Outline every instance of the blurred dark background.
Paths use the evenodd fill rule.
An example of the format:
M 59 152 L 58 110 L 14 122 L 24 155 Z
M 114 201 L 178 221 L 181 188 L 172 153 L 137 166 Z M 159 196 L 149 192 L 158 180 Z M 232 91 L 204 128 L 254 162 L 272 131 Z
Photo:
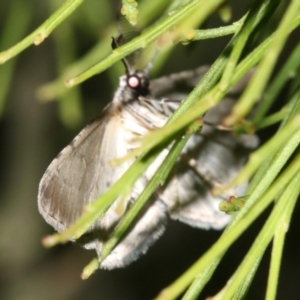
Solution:
M 37 100 L 36 93 L 39 87 L 54 79 L 59 75 L 56 66 L 56 43 L 50 36 L 40 47 L 32 46 L 8 63 L 15 66 L 0 123 L 1 152 L 0 161 L 0 298 L 8 300 L 93 299 L 127 299 L 134 300 L 154 298 L 160 290 L 172 282 L 205 252 L 220 236 L 221 232 L 199 230 L 174 221 L 169 221 L 166 233 L 150 248 L 149 252 L 127 268 L 111 271 L 99 270 L 87 281 L 80 280 L 80 274 L 84 266 L 94 257 L 95 253 L 70 244 L 57 246 L 51 249 L 44 249 L 41 244 L 42 237 L 53 232 L 52 227 L 48 226 L 38 212 L 36 199 L 39 181 L 48 165 L 61 149 L 68 144 L 83 126 L 97 115 L 112 97 L 114 89 L 118 82 L 118 77 L 112 77 L 110 72 L 105 72 L 90 79 L 81 86 L 80 92 L 83 97 L 82 108 L 82 118 L 70 126 L 61 120 L 58 103 L 54 101 L 45 103 Z M 218 56 L 228 41 L 230 37 L 198 42 L 190 46 L 178 45 L 165 63 L 161 74 L 166 74 L 212 63 Z M 298 229 L 299 204 L 289 230 L 283 256 L 282 270 L 280 278 L 278 299 L 299 299 L 300 291 L 299 280 L 300 276 L 299 237 Z M 105 4 L 112 25 L 114 21 L 118 1 L 102 1 L 90 0 L 85 3 L 65 22 L 71 24 L 76 41 L 78 57 L 82 56 L 97 42 L 96 37 L 103 43 L 110 45 L 110 37 L 101 38 L 106 26 L 96 19 L 94 24 L 99 24 L 97 32 L 90 33 L 92 22 L 85 22 L 84 14 L 88 13 L 89 5 L 99 9 Z M 227 254 L 199 300 L 212 295 L 224 286 L 248 250 L 268 213 L 266 212 L 243 236 Z M 27 0 L 22 3 L 33 5 L 25 34 L 29 33 L 51 14 L 53 6 L 46 1 L 42 2 Z M 247 299 L 264 299 L 270 256 L 267 250 Z M 238 1 L 232 1 L 232 20 L 238 20 L 246 11 L 250 1 Z M 0 35 L 6 24 L 6 14 L 10 9 L 10 4 L 0 0 Z M 204 25 L 208 28 L 225 25 L 216 15 Z M 1 45 L 3 51 L 13 44 Z M 16 21 L 14 30 L 20 30 Z M 64 1 L 56 1 L 56 5 L 61 5 Z M 289 44 L 284 53 L 289 54 Z M 271 133 L 264 132 L 263 139 Z

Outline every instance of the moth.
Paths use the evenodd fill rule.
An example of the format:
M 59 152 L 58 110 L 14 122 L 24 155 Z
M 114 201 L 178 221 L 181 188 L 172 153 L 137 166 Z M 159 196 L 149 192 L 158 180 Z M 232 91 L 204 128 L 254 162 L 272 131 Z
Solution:
M 126 171 L 134 161 L 133 159 L 112 167 L 111 162 L 118 158 L 122 158 L 141 144 L 136 139 L 162 127 L 177 108 L 186 95 L 206 72 L 207 67 L 201 67 L 195 70 L 182 72 L 150 81 L 146 72 L 135 70 L 125 62 L 126 74 L 120 78 L 118 87 L 111 102 L 96 119 L 84 128 L 69 145 L 63 149 L 48 167 L 40 182 L 38 194 L 38 208 L 45 220 L 59 232 L 68 228 L 80 217 L 85 206 L 107 191 Z M 228 223 L 230 217 L 218 209 L 219 202 L 233 195 L 240 196 L 244 194 L 246 185 L 236 187 L 217 197 L 212 194 L 211 189 L 215 186 L 226 184 L 235 177 L 247 160 L 249 152 L 257 146 L 258 140 L 255 135 L 243 134 L 235 137 L 230 131 L 219 130 L 217 126 L 230 111 L 235 102 L 234 94 L 239 94 L 245 87 L 247 79 L 232 90 L 230 95 L 205 114 L 203 130 L 190 138 L 176 164 L 166 185 L 160 188 L 153 194 L 124 237 L 111 253 L 101 264 L 101 268 L 112 269 L 126 266 L 143 254 L 164 232 L 168 218 L 175 219 L 195 227 L 221 229 Z M 168 153 L 168 147 L 158 157 L 135 184 L 126 200 L 118 198 L 101 218 L 77 242 L 87 249 L 95 249 L 99 257 L 104 243 L 128 209 L 144 189 Z

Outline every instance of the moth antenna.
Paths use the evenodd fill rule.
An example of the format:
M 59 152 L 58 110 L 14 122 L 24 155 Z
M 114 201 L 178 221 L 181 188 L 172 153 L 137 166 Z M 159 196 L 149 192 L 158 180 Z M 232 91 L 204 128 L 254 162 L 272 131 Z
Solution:
M 157 56 L 159 52 L 158 49 L 156 49 L 154 54 L 149 62 L 146 66 L 144 70 L 145 73 L 148 74 L 149 74 L 153 66 L 153 62 Z
M 123 36 L 121 34 L 117 37 L 112 37 L 112 41 L 111 46 L 113 50 L 118 49 L 116 48 L 120 47 L 120 44 L 123 38 Z M 125 71 L 126 75 L 129 75 L 133 73 L 133 72 L 132 68 L 131 68 L 129 63 L 125 57 L 121 59 L 123 64 L 125 68 Z

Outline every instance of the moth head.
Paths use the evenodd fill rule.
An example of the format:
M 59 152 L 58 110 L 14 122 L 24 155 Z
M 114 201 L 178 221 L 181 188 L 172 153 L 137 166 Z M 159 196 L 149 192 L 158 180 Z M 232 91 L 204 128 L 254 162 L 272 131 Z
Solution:
M 147 95 L 149 92 L 149 79 L 147 75 L 144 72 L 140 71 L 139 71 L 134 72 L 134 73 L 126 75 L 126 83 L 127 87 L 134 91 L 139 95 Z
M 124 103 L 131 102 L 136 100 L 141 96 L 145 96 L 149 95 L 149 79 L 147 75 L 143 72 L 141 71 L 135 71 L 131 73 L 124 75 L 120 77 L 119 86 L 119 93 L 116 94 L 114 102 L 115 101 Z

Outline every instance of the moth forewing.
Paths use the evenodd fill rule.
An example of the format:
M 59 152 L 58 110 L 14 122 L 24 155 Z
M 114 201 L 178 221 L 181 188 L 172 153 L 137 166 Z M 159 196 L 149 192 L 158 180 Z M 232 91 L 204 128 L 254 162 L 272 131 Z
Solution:
M 120 116 L 116 113 L 117 109 L 115 104 L 110 104 L 105 110 L 100 117 L 84 128 L 75 138 L 57 157 L 50 165 L 46 171 L 41 181 L 39 189 L 38 202 L 39 210 L 47 222 L 60 232 L 64 230 L 74 223 L 81 215 L 85 206 L 93 201 L 102 194 L 114 183 L 121 177 L 133 161 L 127 161 L 120 165 L 112 166 L 111 163 L 114 159 L 122 157 L 128 153 L 124 137 L 125 134 L 121 122 Z M 114 209 L 115 205 L 109 211 L 94 227 L 100 226 L 108 228 L 115 224 L 121 217 L 119 210 L 117 214 Z
M 121 78 L 120 87 L 117 91 L 111 104 L 107 106 L 102 115 L 80 132 L 70 145 L 66 147 L 50 165 L 44 175 L 40 183 L 38 199 L 39 210 L 47 222 L 60 232 L 71 226 L 81 215 L 85 206 L 107 191 L 125 172 L 132 165 L 133 159 L 116 166 L 111 165 L 113 161 L 126 155 L 133 149 L 140 145 L 136 138 L 144 135 L 151 130 L 161 127 L 166 122 L 167 118 L 151 106 L 153 99 L 146 105 L 142 98 L 136 97 L 124 82 L 124 78 Z M 125 266 L 145 252 L 148 248 L 161 234 L 164 230 L 167 216 L 165 204 L 156 198 L 150 200 L 149 205 L 143 209 L 127 234 L 120 243 L 101 265 L 105 268 L 112 268 Z M 89 250 L 95 248 L 100 258 L 102 247 L 112 231 L 132 202 L 137 198 L 164 158 L 164 153 L 145 173 L 135 184 L 131 193 L 125 198 L 117 199 L 108 210 L 78 241 L 82 245 Z
M 60 232 L 64 230 L 74 223 L 77 218 L 82 214 L 84 206 L 89 203 L 89 193 L 79 187 L 87 182 L 91 191 L 92 181 L 95 175 L 92 171 L 97 167 L 94 163 L 97 159 L 97 155 L 90 156 L 85 153 L 86 149 L 90 149 L 92 154 L 100 151 L 101 147 L 101 143 L 106 125 L 110 120 L 105 112 L 110 107 L 107 107 L 100 117 L 96 119 L 90 124 L 85 127 L 74 139 L 69 145 L 64 148 L 52 162 L 47 169 L 39 185 L 38 200 L 38 207 L 40 212 L 47 222 Z M 87 172 L 87 167 L 91 167 L 92 169 Z

